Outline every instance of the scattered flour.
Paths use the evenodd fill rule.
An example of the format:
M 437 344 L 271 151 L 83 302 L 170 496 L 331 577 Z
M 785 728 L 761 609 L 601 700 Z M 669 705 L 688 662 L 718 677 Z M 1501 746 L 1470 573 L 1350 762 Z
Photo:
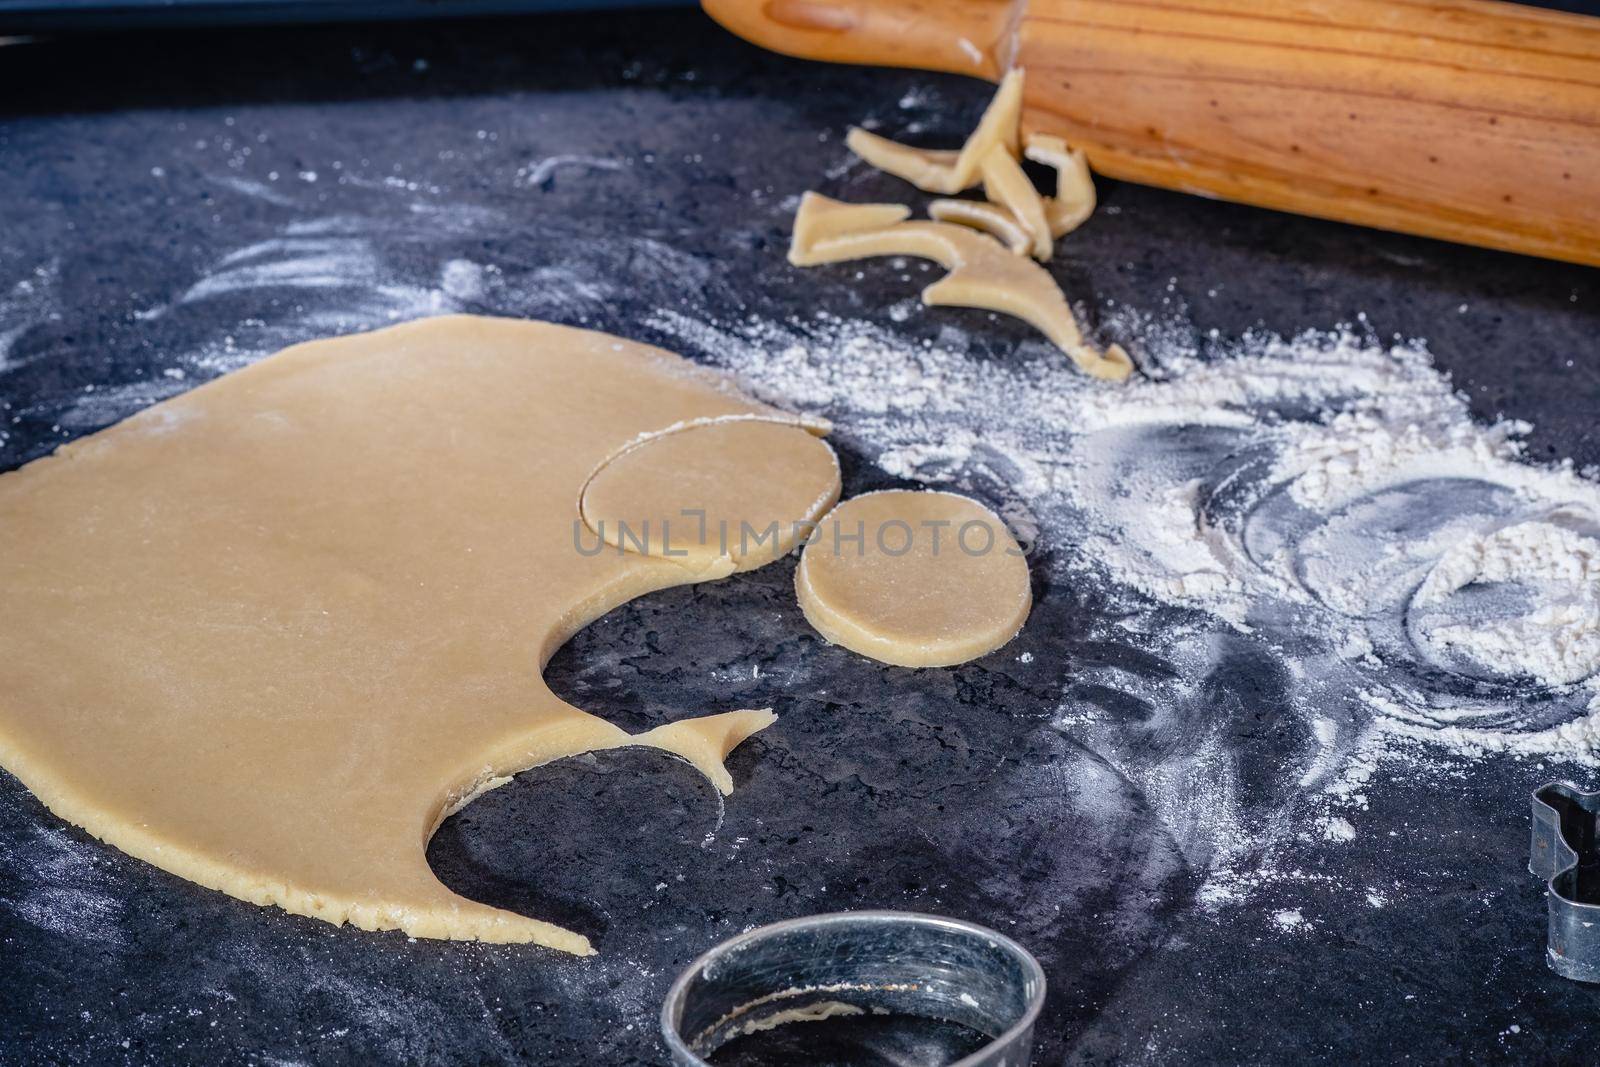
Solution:
M 103 868 L 99 853 L 54 825 L 25 829 L 26 837 L 11 857 L 10 895 L 0 897 L 0 909 L 7 917 L 59 934 L 81 947 L 121 948 L 124 941 L 122 926 L 126 904 L 118 890 L 114 872 Z
M 1076 665 L 1055 722 L 1137 783 L 1193 866 L 1207 874 L 1198 899 L 1214 909 L 1249 898 L 1264 882 L 1295 877 L 1263 869 L 1263 842 L 1307 834 L 1334 845 L 1352 841 L 1374 777 L 1429 765 L 1513 754 L 1600 766 L 1600 487 L 1565 464 L 1540 467 L 1522 457 L 1523 422 L 1478 423 L 1420 343 L 1382 345 L 1349 330 L 1198 345 L 1185 328 L 1146 322 L 1122 324 L 1141 336 L 1146 377 L 1116 388 L 1084 379 L 1047 346 L 1024 343 L 1012 360 L 991 360 L 950 329 L 934 343 L 906 341 L 892 327 L 835 319 L 709 323 L 677 311 L 661 311 L 651 324 L 679 347 L 724 366 L 764 400 L 831 419 L 843 444 L 898 478 L 976 493 L 1031 530 L 1052 587 L 1111 589 L 1122 635 L 1171 665 L 1171 675 Z M 1270 712 L 1300 719 L 1310 740 L 1288 783 L 1303 828 L 1263 826 L 1241 798 L 1241 770 L 1228 740 L 1171 708 L 1208 712 L 1199 680 L 1242 641 L 1271 657 L 1288 680 L 1287 704 Z M 1151 730 L 1191 731 L 1158 761 L 1119 745 L 1111 705 L 1073 690 L 1088 683 L 1153 708 Z
M 1320 822 L 1320 828 L 1323 838 L 1329 841 L 1344 842 L 1355 840 L 1357 832 L 1353 824 L 1346 818 L 1335 815 L 1330 815 L 1323 818 Z
M 1274 913 L 1273 920 L 1276 925 L 1286 931 L 1294 931 L 1304 929 L 1310 925 L 1299 909 L 1284 909 Z
M 545 185 L 560 169 L 597 170 L 621 170 L 624 163 L 612 159 L 579 155 L 564 154 L 547 157 L 519 170 L 516 177 L 519 184 L 536 187 Z
M 1115 389 L 1087 381 L 1041 346 L 1031 358 L 1005 365 L 968 355 L 963 337 L 950 331 L 937 345 L 913 345 L 869 324 L 833 320 L 787 325 L 760 322 L 715 326 L 665 311 L 653 325 L 729 368 L 763 398 L 830 418 L 841 435 L 890 473 L 914 481 L 979 489 L 1032 522 L 1045 547 L 1074 551 L 1073 566 L 1099 570 L 1119 586 L 1160 602 L 1204 611 L 1242 632 L 1267 634 L 1310 676 L 1330 668 L 1351 676 L 1347 696 L 1413 729 L 1431 727 L 1442 745 L 1546 753 L 1600 764 L 1586 712 L 1600 687 L 1600 486 L 1565 465 L 1537 466 L 1521 458 L 1522 422 L 1478 424 L 1420 344 L 1381 346 L 1347 332 L 1247 339 L 1233 351 L 1200 353 L 1171 340 L 1150 345 L 1152 378 Z M 1320 717 L 1319 741 L 1337 745 L 1336 715 Z M 1467 743 L 1461 727 L 1493 719 Z
M 28 361 L 27 355 L 18 351 L 18 343 L 29 330 L 48 321 L 60 321 L 61 315 L 55 299 L 55 291 L 60 279 L 60 263 L 52 261 L 36 268 L 30 275 L 19 280 L 0 296 L 0 372 L 22 365 Z
M 1524 675 L 1550 686 L 1579 683 L 1600 671 L 1600 540 L 1548 519 L 1525 522 L 1469 537 L 1451 547 L 1430 572 L 1412 603 L 1418 608 L 1446 604 L 1459 591 L 1495 585 L 1525 589 L 1525 609 L 1508 615 L 1480 610 L 1467 620 L 1432 626 L 1425 638 L 1442 649 L 1469 657 L 1485 669 L 1507 675 Z M 1586 524 L 1588 516 L 1572 516 L 1574 522 Z

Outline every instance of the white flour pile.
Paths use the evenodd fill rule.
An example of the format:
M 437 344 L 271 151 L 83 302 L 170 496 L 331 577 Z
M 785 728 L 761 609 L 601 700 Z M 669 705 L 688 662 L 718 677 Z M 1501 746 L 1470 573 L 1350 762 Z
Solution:
M 783 325 L 754 321 L 713 326 L 677 313 L 662 313 L 652 325 L 732 371 L 750 391 L 774 403 L 833 419 L 837 437 L 896 476 L 978 492 L 1038 539 L 1052 587 L 1111 587 L 1131 636 L 1178 668 L 1176 680 L 1074 665 L 1073 673 L 1161 708 L 1191 698 L 1227 633 L 1259 644 L 1291 678 L 1292 705 L 1264 710 L 1302 718 L 1316 746 L 1291 783 L 1322 795 L 1321 837 L 1337 843 L 1356 836 L 1346 814 L 1364 806 L 1363 786 L 1387 763 L 1441 755 L 1459 760 L 1506 752 L 1600 764 L 1600 485 L 1568 467 L 1536 467 L 1521 458 L 1522 423 L 1478 424 L 1420 344 L 1383 347 L 1347 332 L 1255 338 L 1201 355 L 1174 330 L 1138 329 L 1148 379 L 1119 387 L 1087 380 L 1042 343 L 1004 362 L 969 353 L 964 335 L 948 330 L 937 345 L 914 344 L 870 324 L 825 318 Z M 1192 860 L 1217 873 L 1246 858 L 1261 831 L 1243 824 L 1223 742 L 1205 737 L 1186 754 L 1152 767 L 1122 766 L 1158 807 Z M 1057 722 L 1093 745 L 1103 711 L 1066 693 Z M 1212 899 L 1236 894 L 1213 883 Z

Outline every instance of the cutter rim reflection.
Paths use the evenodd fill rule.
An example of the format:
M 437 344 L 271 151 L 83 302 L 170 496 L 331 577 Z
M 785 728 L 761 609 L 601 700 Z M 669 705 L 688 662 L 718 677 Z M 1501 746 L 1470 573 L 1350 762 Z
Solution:
M 679 1028 L 690 985 L 712 965 L 734 955 L 762 940 L 809 929 L 876 923 L 886 926 L 928 926 L 986 940 L 1021 963 L 1026 988 L 1031 988 L 1024 1011 L 1018 1020 L 972 1053 L 938 1067 L 984 1067 L 996 1051 L 1005 1049 L 1032 1030 L 1041 1012 L 1048 984 L 1042 967 L 1032 953 L 1007 935 L 973 922 L 933 914 L 885 909 L 869 909 L 835 912 L 784 920 L 751 929 L 717 944 L 699 955 L 680 973 L 669 988 L 659 1016 L 661 1034 L 674 1061 L 701 1067 L 715 1067 L 690 1046 Z

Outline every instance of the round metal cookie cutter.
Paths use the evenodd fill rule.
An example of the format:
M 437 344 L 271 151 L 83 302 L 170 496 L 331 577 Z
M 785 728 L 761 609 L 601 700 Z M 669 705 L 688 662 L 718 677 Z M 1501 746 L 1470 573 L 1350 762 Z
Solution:
M 1028 1067 L 1034 1026 L 1045 996 L 1046 979 L 1037 960 L 1015 941 L 983 926 L 938 916 L 894 911 L 849 911 L 791 920 L 761 927 L 721 943 L 696 959 L 672 984 L 661 1013 L 661 1030 L 675 1067 L 710 1067 L 708 1057 L 733 1038 L 783 1025 L 843 1015 L 886 1014 L 918 1016 L 958 1023 L 990 1038 L 989 1044 L 957 1061 L 928 1067 Z

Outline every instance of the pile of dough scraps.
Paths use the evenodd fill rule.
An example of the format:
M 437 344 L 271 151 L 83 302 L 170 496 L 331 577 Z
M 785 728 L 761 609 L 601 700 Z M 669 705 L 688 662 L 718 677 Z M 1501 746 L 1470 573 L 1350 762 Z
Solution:
M 795 266 L 809 266 L 882 255 L 911 255 L 938 261 L 949 273 L 922 293 L 925 304 L 983 308 L 1015 315 L 1035 326 L 1091 376 L 1121 381 L 1132 372 L 1132 360 L 1115 344 L 1102 352 L 1085 341 L 1068 302 L 1049 273 L 1032 260 L 1049 261 L 1055 240 L 1077 228 L 1094 211 L 1095 191 L 1083 153 L 1048 135 L 1019 135 L 1024 72 L 1016 69 L 1006 76 L 978 125 L 960 150 L 918 150 L 853 127 L 845 143 L 861 159 L 922 189 L 949 197 L 981 184 L 988 200 L 938 199 L 928 206 L 932 221 L 908 221 L 910 208 L 896 204 L 846 204 L 810 191 L 804 195 L 795 219 L 789 259 Z M 1042 197 L 1020 166 L 1022 156 L 1057 170 L 1056 196 Z

